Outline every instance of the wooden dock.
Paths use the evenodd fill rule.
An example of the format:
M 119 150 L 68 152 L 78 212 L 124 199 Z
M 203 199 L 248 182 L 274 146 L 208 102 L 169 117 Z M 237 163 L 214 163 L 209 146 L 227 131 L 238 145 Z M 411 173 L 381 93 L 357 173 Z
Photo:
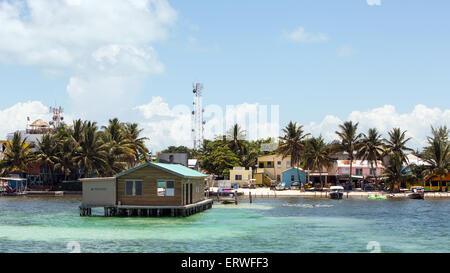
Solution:
M 64 191 L 26 191 L 25 194 L 29 196 L 62 196 L 64 195 Z
M 103 207 L 104 209 L 104 216 L 107 217 L 187 217 L 204 211 L 212 208 L 213 203 L 213 199 L 207 199 L 194 204 L 183 206 L 130 206 L 120 205 Z M 98 206 L 80 206 L 80 216 L 84 217 L 88 216 L 92 216 L 92 208 L 98 208 Z

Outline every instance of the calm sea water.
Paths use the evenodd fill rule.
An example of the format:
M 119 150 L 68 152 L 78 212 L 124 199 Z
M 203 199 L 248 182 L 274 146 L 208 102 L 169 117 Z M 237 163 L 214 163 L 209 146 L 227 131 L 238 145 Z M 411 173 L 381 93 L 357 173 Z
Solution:
M 85 218 L 79 217 L 79 199 L 67 197 L 57 198 L 13 198 L 0 198 L 0 252 L 69 252 L 79 246 L 82 252 L 280 252 L 368 252 L 379 247 L 382 252 L 450 252 L 450 200 L 383 200 L 351 199 L 339 200 L 296 198 L 272 199 L 256 199 L 252 205 L 244 201 L 238 206 L 215 205 L 212 210 L 187 218 L 109 218 L 97 217 Z M 104 210 L 97 210 L 96 214 L 101 215 Z M 368 248 L 369 241 L 375 248 Z

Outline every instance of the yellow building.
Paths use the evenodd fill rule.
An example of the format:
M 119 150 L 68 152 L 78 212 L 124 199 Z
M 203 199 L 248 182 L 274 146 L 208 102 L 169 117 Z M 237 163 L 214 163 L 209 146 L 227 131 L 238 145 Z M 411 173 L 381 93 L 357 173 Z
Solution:
M 255 176 L 256 184 L 263 184 L 269 186 L 275 183 L 280 183 L 282 180 L 282 173 L 286 170 L 291 169 L 291 157 L 289 156 L 285 157 L 284 159 L 282 155 L 274 154 L 276 155 L 270 155 L 262 156 L 258 157 L 258 167 Z
M 424 190 L 427 191 L 438 191 L 442 188 L 443 191 L 447 192 L 450 188 L 450 174 L 445 175 L 447 176 L 443 176 L 439 177 L 438 175 L 430 175 L 425 178 L 424 183 Z M 440 185 L 441 182 L 441 187 Z
M 245 184 L 250 184 L 252 181 L 253 175 L 253 171 L 252 169 L 246 170 L 245 167 L 234 167 L 233 170 L 230 170 L 230 179 L 232 187 L 233 185 L 238 184 L 240 188 L 241 187 Z

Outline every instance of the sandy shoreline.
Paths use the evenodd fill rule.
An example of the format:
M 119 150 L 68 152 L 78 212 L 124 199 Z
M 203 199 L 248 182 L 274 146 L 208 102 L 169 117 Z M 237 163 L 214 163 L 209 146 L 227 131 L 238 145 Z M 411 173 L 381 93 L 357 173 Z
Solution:
M 271 198 L 294 197 L 308 197 L 325 198 L 329 198 L 329 192 L 309 191 L 305 192 L 301 192 L 298 190 L 293 190 L 275 191 L 268 188 L 259 188 L 255 189 L 237 189 L 238 193 L 243 193 L 243 196 L 248 197 L 251 191 L 252 198 Z M 398 193 L 392 193 L 376 191 L 377 192 L 350 191 L 352 192 L 344 192 L 344 198 L 367 198 L 372 195 L 379 196 L 386 196 L 389 198 L 408 198 L 408 195 L 412 192 Z M 429 192 L 425 194 L 425 198 L 450 198 L 450 192 Z M 214 191 L 218 189 L 214 188 L 210 189 Z

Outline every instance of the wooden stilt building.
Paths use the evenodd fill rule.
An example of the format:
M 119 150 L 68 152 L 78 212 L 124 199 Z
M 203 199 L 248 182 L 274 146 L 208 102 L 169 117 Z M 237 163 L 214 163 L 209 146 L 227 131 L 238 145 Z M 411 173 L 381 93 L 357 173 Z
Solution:
M 83 199 L 80 208 L 80 216 L 92 216 L 92 208 L 104 207 L 104 216 L 111 217 L 117 216 L 132 217 L 163 217 L 170 216 L 175 217 L 179 216 L 186 217 L 203 211 L 212 208 L 213 201 L 205 197 L 204 190 L 204 183 L 205 175 L 182 165 L 175 164 L 153 163 L 147 163 L 134 168 L 130 169 L 117 175 L 114 177 L 81 179 L 83 187 Z

